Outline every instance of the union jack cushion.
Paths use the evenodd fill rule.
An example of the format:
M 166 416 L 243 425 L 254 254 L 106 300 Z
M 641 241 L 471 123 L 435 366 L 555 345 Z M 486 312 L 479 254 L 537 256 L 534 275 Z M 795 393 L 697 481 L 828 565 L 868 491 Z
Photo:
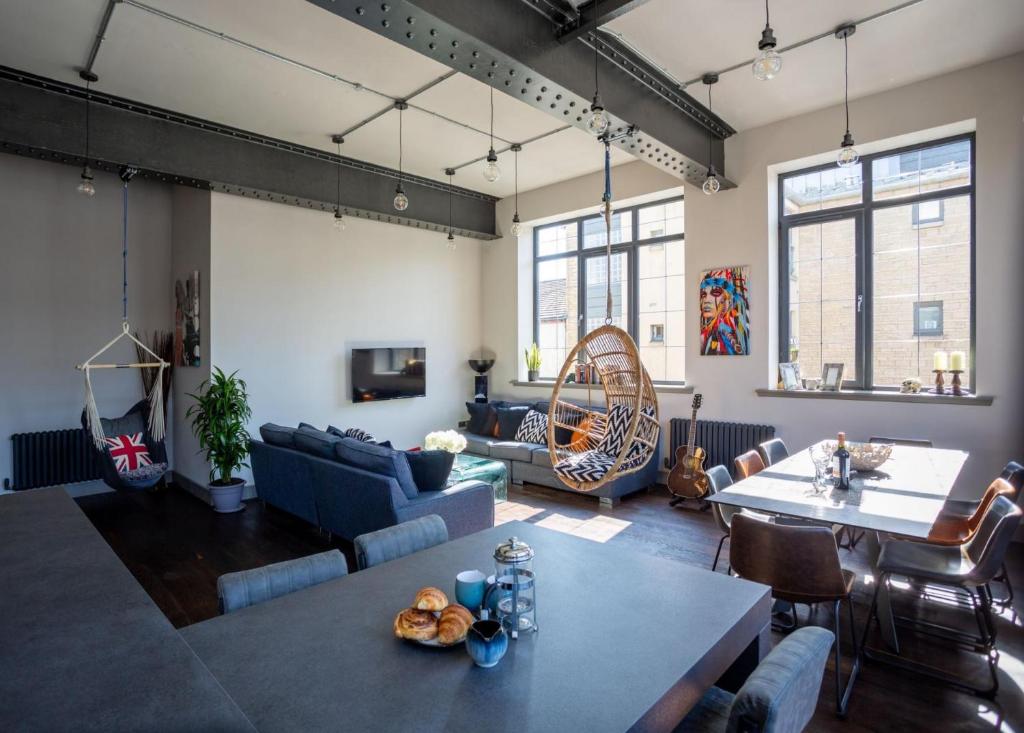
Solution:
M 143 433 L 135 433 L 105 439 L 111 457 L 114 461 L 118 473 L 123 474 L 135 471 L 144 466 L 149 466 L 153 463 L 143 439 Z
M 514 439 L 515 441 L 538 444 L 546 443 L 547 439 L 548 420 L 548 416 L 541 412 L 531 409 L 523 420 L 516 432 Z

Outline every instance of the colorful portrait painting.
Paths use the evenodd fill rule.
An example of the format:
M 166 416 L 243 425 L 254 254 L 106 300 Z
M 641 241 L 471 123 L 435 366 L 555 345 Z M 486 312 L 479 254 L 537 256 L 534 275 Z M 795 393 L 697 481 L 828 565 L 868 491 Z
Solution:
M 700 283 L 699 293 L 700 303 L 701 355 L 745 355 L 749 353 L 749 303 L 747 285 L 748 266 L 739 266 L 712 269 L 705 272 Z

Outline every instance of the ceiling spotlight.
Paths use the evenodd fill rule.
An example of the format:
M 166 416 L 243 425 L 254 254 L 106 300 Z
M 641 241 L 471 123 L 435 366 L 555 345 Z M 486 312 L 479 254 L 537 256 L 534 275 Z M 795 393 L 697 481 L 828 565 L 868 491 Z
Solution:
M 98 81 L 98 76 L 90 70 L 80 70 L 79 75 L 86 83 L 85 112 L 85 142 L 84 163 L 77 189 L 80 194 L 91 197 L 95 195 L 95 188 L 93 183 L 94 177 L 89 164 L 90 109 L 91 96 L 90 91 L 91 84 Z
M 782 65 L 782 56 L 775 50 L 777 43 L 773 30 L 770 25 L 768 0 L 765 1 L 766 24 L 758 45 L 758 54 L 752 64 L 752 73 L 756 79 L 764 81 L 771 80 L 780 72 Z
M 708 131 L 708 166 L 705 180 L 702 186 L 703 193 L 707 195 L 712 195 L 720 192 L 721 184 L 717 176 L 717 172 L 712 160 L 712 143 L 713 139 L 711 131 L 709 126 Z M 702 78 L 702 82 L 708 87 L 708 112 L 712 111 L 711 89 L 714 84 L 718 82 L 719 78 L 718 74 L 714 73 L 705 73 Z
M 404 100 L 397 100 L 394 105 L 399 112 L 399 158 L 398 181 L 395 191 L 395 196 L 393 200 L 393 206 L 398 211 L 403 211 L 407 209 L 409 204 L 409 200 L 404 190 L 402 183 L 403 170 L 402 169 L 403 142 L 402 138 L 403 130 L 403 120 L 402 113 L 408 106 Z
M 836 161 L 838 166 L 842 168 L 851 168 L 859 162 L 859 154 L 855 147 L 855 143 L 850 131 L 849 116 L 848 85 L 848 37 L 854 34 L 856 29 L 855 25 L 843 25 L 835 31 L 835 37 L 842 40 L 844 44 L 844 100 L 846 123 L 846 129 Z
M 493 86 L 490 89 L 490 145 L 488 153 L 486 157 L 486 163 L 482 173 L 485 179 L 489 182 L 494 183 L 500 178 L 501 172 L 497 162 L 497 156 L 494 149 L 494 101 Z

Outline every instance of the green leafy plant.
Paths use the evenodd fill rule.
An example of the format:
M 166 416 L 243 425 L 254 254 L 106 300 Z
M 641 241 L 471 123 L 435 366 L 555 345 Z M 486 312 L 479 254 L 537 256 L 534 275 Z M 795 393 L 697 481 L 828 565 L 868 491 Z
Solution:
M 536 342 L 534 342 L 524 351 L 526 366 L 529 371 L 539 371 L 542 362 L 541 351 Z
M 244 461 L 248 454 L 250 437 L 245 427 L 251 415 L 246 389 L 246 383 L 236 376 L 237 371 L 227 375 L 215 366 L 210 380 L 205 380 L 200 386 L 198 394 L 188 394 L 196 401 L 186 411 L 186 418 L 191 420 L 193 432 L 212 467 L 210 474 L 211 484 L 228 485 L 232 483 L 232 473 L 242 467 L 249 467 Z

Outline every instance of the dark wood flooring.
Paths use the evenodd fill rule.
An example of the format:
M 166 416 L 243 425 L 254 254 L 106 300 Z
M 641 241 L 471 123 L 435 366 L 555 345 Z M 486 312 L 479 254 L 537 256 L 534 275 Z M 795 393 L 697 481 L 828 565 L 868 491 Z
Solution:
M 218 575 L 338 547 L 353 561 L 348 543 L 327 539 L 301 520 L 250 501 L 243 513 L 219 516 L 194 497 L 173 487 L 156 493 L 93 495 L 79 499 L 79 505 L 176 628 L 216 616 L 216 580 Z M 870 661 L 865 663 L 853 692 L 848 718 L 842 722 L 833 713 L 834 695 L 831 659 L 822 686 L 817 713 L 808 731 L 1024 731 L 1024 632 L 1020 615 L 1024 605 L 1019 597 L 1015 609 L 1002 612 L 997 620 L 1000 652 L 1000 693 L 994 703 Z M 595 499 L 537 487 L 513 488 L 508 502 L 498 506 L 497 522 L 520 519 L 589 539 L 708 568 L 720 536 L 710 513 L 690 508 L 669 508 L 663 489 L 632 496 L 611 510 L 600 510 Z M 901 634 L 906 653 L 940 667 L 985 674 L 974 656 Z M 897 596 L 897 609 L 969 628 L 973 617 L 963 609 L 925 601 L 905 591 Z M 870 597 L 864 545 L 852 552 L 840 550 L 843 565 L 858 573 L 854 605 L 858 634 L 862 633 Z M 1024 594 L 1024 554 L 1017 544 L 1009 560 L 1011 576 Z M 800 622 L 831 626 L 831 610 L 822 608 L 813 613 L 801 606 Z M 699 633 L 699 629 L 679 629 L 676 633 Z M 722 553 L 727 562 L 728 542 Z

